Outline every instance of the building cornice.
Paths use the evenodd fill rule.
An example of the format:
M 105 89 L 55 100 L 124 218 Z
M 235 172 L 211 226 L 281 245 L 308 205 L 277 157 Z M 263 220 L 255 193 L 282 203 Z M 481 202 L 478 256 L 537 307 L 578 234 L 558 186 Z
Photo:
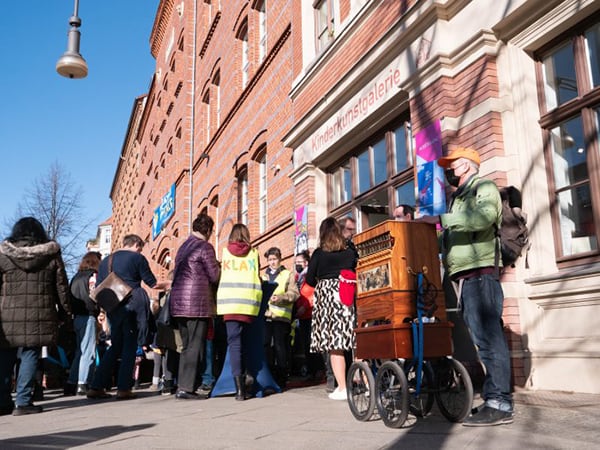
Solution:
M 156 60 L 162 44 L 168 23 L 173 11 L 174 0 L 161 0 L 158 7 L 150 38 L 150 42 L 151 54 Z

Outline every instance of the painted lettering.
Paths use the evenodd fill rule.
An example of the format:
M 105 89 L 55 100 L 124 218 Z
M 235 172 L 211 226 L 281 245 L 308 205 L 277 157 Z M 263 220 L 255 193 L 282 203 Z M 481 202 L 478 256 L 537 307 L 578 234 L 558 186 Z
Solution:
M 361 93 L 345 106 L 341 109 L 339 113 L 330 119 L 315 133 L 310 137 L 310 144 L 314 156 L 320 153 L 323 147 L 329 145 L 354 126 L 357 121 L 366 116 L 375 108 L 388 99 L 400 85 L 401 81 L 401 74 L 400 69 L 392 67 L 379 78 L 373 81 L 368 90 Z

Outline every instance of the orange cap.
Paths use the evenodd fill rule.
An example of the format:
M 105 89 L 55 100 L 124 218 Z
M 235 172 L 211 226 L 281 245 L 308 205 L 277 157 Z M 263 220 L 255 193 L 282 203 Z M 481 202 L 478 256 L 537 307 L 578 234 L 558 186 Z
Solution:
M 458 147 L 451 151 L 447 156 L 439 158 L 437 162 L 440 167 L 446 168 L 455 160 L 461 158 L 465 158 L 471 160 L 480 166 L 480 157 L 477 151 L 471 148 Z

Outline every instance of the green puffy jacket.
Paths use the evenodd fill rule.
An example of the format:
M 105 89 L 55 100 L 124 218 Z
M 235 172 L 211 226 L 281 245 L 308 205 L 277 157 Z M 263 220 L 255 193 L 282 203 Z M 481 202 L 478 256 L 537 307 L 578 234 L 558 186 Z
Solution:
M 497 242 L 495 225 L 500 228 L 502 207 L 500 194 L 495 182 L 474 176 L 454 193 L 448 213 L 441 215 L 441 223 L 444 229 L 442 237 L 442 249 L 445 267 L 450 277 L 466 270 L 494 266 Z

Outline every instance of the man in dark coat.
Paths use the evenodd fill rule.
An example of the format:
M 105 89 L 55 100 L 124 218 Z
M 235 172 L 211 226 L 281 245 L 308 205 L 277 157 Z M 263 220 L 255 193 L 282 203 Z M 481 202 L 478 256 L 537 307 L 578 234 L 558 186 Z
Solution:
M 105 390 L 106 385 L 110 385 L 112 374 L 117 363 L 120 358 L 117 380 L 116 400 L 128 400 L 136 397 L 131 389 L 134 382 L 133 375 L 137 348 L 147 344 L 149 309 L 149 297 L 142 285 L 142 281 L 151 288 L 166 289 L 171 285 L 168 281 L 158 282 L 150 267 L 147 259 L 142 253 L 144 242 L 138 235 L 130 234 L 123 237 L 123 246 L 103 260 L 100 264 L 96 284 L 96 289 L 112 271 L 133 289 L 130 296 L 107 313 L 111 334 L 111 345 L 102 358 L 91 383 L 91 388 L 87 390 L 87 397 L 91 399 L 99 399 L 112 397 Z M 116 295 L 109 289 L 103 289 L 101 292 L 108 291 L 102 295 L 112 296 Z
M 41 347 L 54 345 L 57 339 L 59 319 L 66 320 L 71 316 L 70 300 L 67 294 L 68 284 L 60 247 L 56 242 L 49 240 L 43 227 L 35 218 L 27 217 L 19 220 L 13 227 L 11 236 L 0 244 L 0 415 L 7 414 L 22 415 L 42 412 L 42 408 L 32 402 L 35 373 Z M 12 377 L 19 347 L 21 347 L 21 362 L 17 382 L 16 408 L 13 409 L 11 394 Z

